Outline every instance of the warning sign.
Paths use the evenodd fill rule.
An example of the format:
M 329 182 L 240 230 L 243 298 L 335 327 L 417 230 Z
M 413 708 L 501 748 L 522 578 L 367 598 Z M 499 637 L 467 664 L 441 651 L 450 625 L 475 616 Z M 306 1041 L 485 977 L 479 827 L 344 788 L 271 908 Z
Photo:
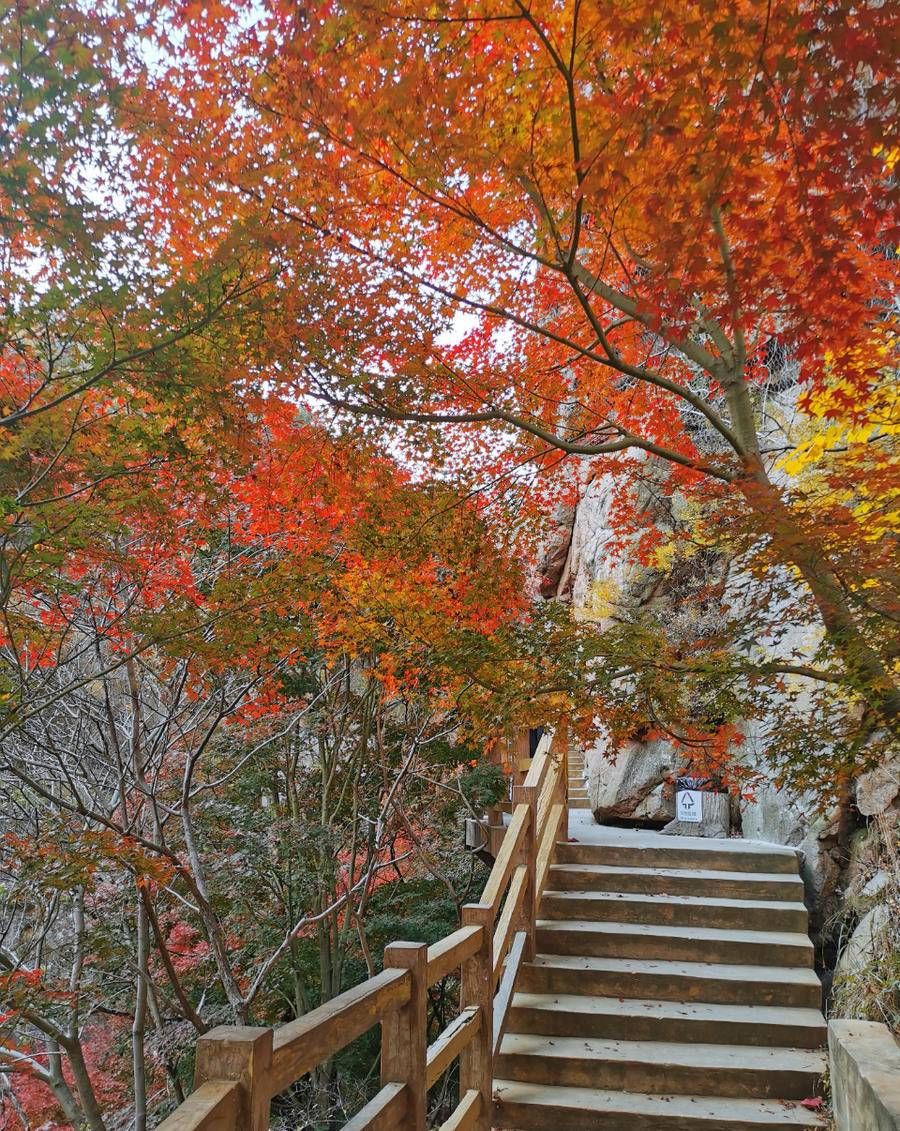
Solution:
M 700 823 L 702 819 L 702 805 L 703 793 L 697 790 L 681 790 L 676 792 L 676 820 L 692 823 Z

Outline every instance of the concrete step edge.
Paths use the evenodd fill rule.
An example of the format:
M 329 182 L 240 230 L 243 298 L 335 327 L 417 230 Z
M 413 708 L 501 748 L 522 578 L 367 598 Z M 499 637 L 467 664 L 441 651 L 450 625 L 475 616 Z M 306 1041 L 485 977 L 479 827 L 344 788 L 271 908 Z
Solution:
M 717 963 L 697 961 L 615 957 L 609 956 L 578 956 L 547 953 L 538 953 L 532 963 L 526 963 L 524 968 L 532 967 L 539 970 L 562 970 L 588 973 L 594 971 L 607 974 L 663 976 L 671 975 L 702 980 L 724 979 L 742 982 L 774 982 L 797 983 L 819 986 L 819 980 L 812 969 L 807 967 L 765 966 L 754 964 Z
M 797 874 L 774 872 L 770 873 L 716 870 L 599 864 L 553 862 L 550 867 L 550 874 L 570 874 L 592 876 L 610 879 L 620 877 L 626 878 L 637 877 L 676 879 L 687 878 L 701 882 L 708 880 L 719 882 L 727 881 L 750 884 L 764 883 L 781 884 L 787 887 L 803 888 L 802 879 Z
M 501 1042 L 500 1055 L 511 1054 L 557 1058 L 572 1062 L 649 1064 L 659 1069 L 665 1066 L 694 1069 L 699 1065 L 711 1073 L 734 1070 L 759 1072 L 786 1071 L 808 1072 L 814 1074 L 824 1072 L 827 1060 L 823 1050 L 701 1043 L 610 1040 L 595 1038 L 553 1036 L 507 1033 Z
M 819 1116 L 790 1101 L 736 1099 L 714 1096 L 661 1095 L 559 1086 L 536 1085 L 498 1078 L 494 1083 L 494 1099 L 501 1111 L 504 1104 L 547 1109 L 547 1114 L 568 1111 L 591 1116 L 613 1115 L 634 1116 L 634 1127 L 646 1131 L 648 1119 L 658 1120 L 661 1130 L 670 1122 L 682 1129 L 686 1118 L 695 1121 L 697 1128 L 709 1127 L 709 1131 L 727 1131 L 731 1125 L 752 1126 L 757 1125 L 764 1131 L 776 1127 L 821 1128 L 825 1123 Z
M 809 1007 L 706 1003 L 702 999 L 685 1002 L 643 998 L 624 999 L 604 996 L 544 993 L 517 991 L 512 1000 L 513 1009 L 561 1010 L 569 1014 L 610 1014 L 618 1016 L 642 1016 L 736 1022 L 769 1026 L 802 1027 L 825 1030 L 826 1022 L 820 1011 Z
M 725 897 L 690 896 L 673 893 L 608 892 L 604 891 L 557 889 L 544 889 L 542 898 L 555 899 L 562 902 L 579 900 L 596 902 L 600 904 L 638 903 L 648 905 L 671 905 L 702 908 L 707 907 L 729 909 L 807 912 L 805 904 L 797 901 L 747 900 Z
M 812 950 L 813 946 L 808 936 L 800 932 L 786 932 L 760 931 L 692 926 L 673 926 L 666 924 L 652 924 L 609 921 L 557 920 L 538 919 L 536 923 L 537 931 L 567 931 L 586 934 L 636 934 L 648 937 L 661 937 L 682 938 L 695 941 L 728 942 L 795 947 L 801 950 Z

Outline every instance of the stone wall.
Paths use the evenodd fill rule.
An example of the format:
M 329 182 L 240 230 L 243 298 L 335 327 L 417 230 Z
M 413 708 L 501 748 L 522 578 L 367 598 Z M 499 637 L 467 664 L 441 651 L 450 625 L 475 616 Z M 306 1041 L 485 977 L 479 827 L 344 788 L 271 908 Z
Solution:
M 900 1131 L 900 1045 L 884 1024 L 867 1021 L 832 1020 L 829 1025 L 828 1039 L 833 1112 L 837 1131 Z

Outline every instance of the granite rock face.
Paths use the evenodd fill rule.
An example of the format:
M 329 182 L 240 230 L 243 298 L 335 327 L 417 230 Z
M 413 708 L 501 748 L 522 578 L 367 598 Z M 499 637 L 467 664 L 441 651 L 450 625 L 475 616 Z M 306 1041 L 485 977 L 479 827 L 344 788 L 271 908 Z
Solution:
M 585 460 L 578 473 L 578 502 L 574 510 L 569 538 L 561 537 L 557 545 L 566 544 L 565 564 L 556 584 L 556 594 L 571 602 L 575 614 L 607 628 L 618 615 L 627 615 L 632 604 L 644 604 L 658 579 L 625 552 L 611 527 L 615 497 L 612 477 L 602 470 L 602 463 Z M 777 788 L 766 774 L 764 755 L 769 739 L 763 726 L 748 726 L 744 744 L 734 753 L 763 775 L 753 799 L 741 803 L 742 836 L 797 847 L 802 854 L 804 875 L 816 900 L 823 895 L 827 903 L 836 886 L 840 869 L 832 821 L 817 814 L 812 797 L 798 797 Z M 683 766 L 677 753 L 668 743 L 633 741 L 612 758 L 602 742 L 586 754 L 591 809 L 599 822 L 628 821 L 663 824 L 674 819 L 674 790 L 670 782 Z M 758 641 L 762 653 L 776 647 L 785 654 L 813 655 L 821 637 L 817 625 L 797 625 L 786 630 L 783 623 L 777 625 L 778 639 Z M 689 640 L 693 628 L 702 635 L 703 625 L 683 602 L 661 590 L 652 599 L 665 606 L 674 628 Z M 729 604 L 737 610 L 749 595 L 754 579 L 736 573 L 729 577 Z M 793 694 L 804 691 L 801 682 L 790 686 Z M 790 393 L 786 393 L 785 406 L 789 407 Z
M 836 978 L 852 976 L 860 973 L 875 957 L 878 949 L 887 933 L 891 918 L 891 913 L 887 903 L 878 903 L 862 917 L 839 958 L 835 973 Z
M 878 768 L 860 776 L 856 788 L 856 801 L 859 812 L 868 817 L 884 814 L 900 800 L 900 760 L 896 760 L 892 763 Z

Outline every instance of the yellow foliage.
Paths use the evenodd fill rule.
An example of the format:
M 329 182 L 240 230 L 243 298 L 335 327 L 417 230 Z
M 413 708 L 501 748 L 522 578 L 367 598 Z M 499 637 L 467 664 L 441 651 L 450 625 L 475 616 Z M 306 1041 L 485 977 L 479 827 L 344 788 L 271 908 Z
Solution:
M 612 579 L 597 578 L 590 586 L 585 603 L 576 612 L 577 619 L 589 622 L 598 622 L 611 615 L 615 608 L 616 602 L 620 592 L 619 587 Z
M 803 403 L 808 415 L 793 450 L 779 461 L 779 466 L 793 478 L 820 479 L 820 499 L 825 504 L 845 505 L 859 523 L 864 538 L 876 540 L 900 527 L 900 482 L 886 489 L 882 481 L 871 492 L 863 467 L 890 460 L 897 443 L 890 438 L 900 436 L 900 390 L 893 373 L 886 373 L 884 380 L 864 394 L 851 381 L 834 374 L 828 385 L 811 394 Z M 824 486 L 824 475 L 842 464 L 849 468 L 855 465 L 860 471 L 848 478 L 844 489 Z M 884 341 L 878 348 L 886 356 L 890 345 Z
M 896 146 L 886 148 L 882 145 L 878 145 L 873 151 L 873 156 L 882 156 L 887 172 L 892 173 L 900 158 L 900 147 Z

